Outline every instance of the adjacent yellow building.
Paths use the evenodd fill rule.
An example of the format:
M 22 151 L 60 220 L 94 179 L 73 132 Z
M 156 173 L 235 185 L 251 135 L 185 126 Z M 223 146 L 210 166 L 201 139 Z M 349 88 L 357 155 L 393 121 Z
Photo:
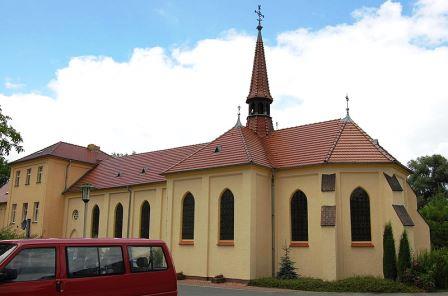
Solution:
M 223 273 L 226 278 L 243 281 L 273 275 L 277 271 L 283 247 L 290 247 L 292 257 L 300 275 L 332 280 L 357 275 L 382 276 L 382 236 L 385 224 L 392 223 L 396 241 L 405 229 L 409 235 L 412 250 L 415 254 L 430 247 L 429 228 L 417 211 L 416 197 L 406 180 L 410 172 L 356 124 L 348 115 L 344 118 L 284 129 L 274 130 L 269 108 L 273 100 L 269 88 L 261 29 L 259 24 L 250 91 L 246 101 L 249 112 L 246 125 L 242 124 L 239 117 L 235 125 L 219 137 L 208 143 L 150 152 L 121 157 L 110 157 L 93 145 L 87 148 L 61 143 L 56 144 L 66 153 L 62 156 L 49 147 L 13 163 L 6 220 L 13 225 L 18 225 L 25 218 L 33 218 L 32 234 L 45 237 L 145 237 L 165 240 L 172 252 L 177 271 L 190 277 L 207 279 Z M 86 184 L 93 186 L 85 212 L 80 188 Z

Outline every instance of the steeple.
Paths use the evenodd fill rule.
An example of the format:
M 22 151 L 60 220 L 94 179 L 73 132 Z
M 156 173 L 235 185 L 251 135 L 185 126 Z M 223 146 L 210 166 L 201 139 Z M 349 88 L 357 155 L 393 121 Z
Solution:
M 257 25 L 258 34 L 256 43 L 254 60 L 249 94 L 246 101 L 248 105 L 249 109 L 247 121 L 247 126 L 252 129 L 260 136 L 265 136 L 273 130 L 272 120 L 270 116 L 270 104 L 272 103 L 273 99 L 270 93 L 265 57 L 263 41 L 261 31 L 263 27 L 261 23 L 264 17 L 261 13 L 261 7 L 260 4 L 255 12 L 258 17 L 258 27 Z

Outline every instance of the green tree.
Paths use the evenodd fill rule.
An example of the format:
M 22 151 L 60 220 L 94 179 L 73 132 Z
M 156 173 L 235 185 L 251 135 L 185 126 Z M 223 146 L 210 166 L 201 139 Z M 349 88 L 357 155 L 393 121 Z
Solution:
M 9 155 L 10 151 L 14 149 L 19 153 L 23 151 L 23 147 L 20 145 L 23 140 L 19 132 L 18 132 L 8 123 L 11 119 L 9 116 L 2 114 L 2 110 L 0 106 L 0 156 L 3 157 Z
M 399 280 L 403 280 L 403 276 L 407 270 L 411 268 L 412 261 L 410 248 L 408 238 L 406 231 L 404 231 L 401 238 L 400 243 L 398 257 L 397 272 Z
M 411 160 L 408 164 L 409 168 L 415 172 L 409 176 L 409 183 L 416 193 L 419 200 L 419 207 L 421 207 L 428 203 L 430 199 L 439 194 L 442 194 L 446 197 L 448 197 L 448 160 L 441 155 L 436 154 L 431 156 L 425 156 L 419 157 L 415 160 Z
M 8 180 L 10 175 L 10 167 L 8 163 L 5 158 L 0 156 L 0 187 L 4 185 Z
M 279 279 L 297 279 L 298 277 L 295 266 L 295 262 L 292 261 L 289 254 L 290 250 L 290 247 L 284 246 L 283 248 L 284 254 L 281 258 L 280 265 L 280 269 L 277 275 L 278 280 Z
M 396 280 L 397 276 L 397 263 L 395 245 L 391 223 L 388 223 L 385 227 L 383 237 L 383 274 L 385 279 Z
M 445 247 L 448 247 L 448 200 L 443 194 L 439 194 L 432 198 L 430 202 L 420 209 L 420 212 L 428 224 L 430 228 L 431 240 L 432 247 L 437 249 Z

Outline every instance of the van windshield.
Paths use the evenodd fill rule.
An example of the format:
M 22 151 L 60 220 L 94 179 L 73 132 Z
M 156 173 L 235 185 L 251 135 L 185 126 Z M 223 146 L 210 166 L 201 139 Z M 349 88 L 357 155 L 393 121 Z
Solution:
M 8 256 L 8 255 L 12 253 L 17 246 L 18 245 L 12 244 L 0 244 L 0 265 Z

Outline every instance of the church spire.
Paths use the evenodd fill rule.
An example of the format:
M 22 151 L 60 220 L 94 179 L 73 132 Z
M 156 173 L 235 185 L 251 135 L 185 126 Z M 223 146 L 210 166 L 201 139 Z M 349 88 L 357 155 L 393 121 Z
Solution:
M 258 17 L 258 27 L 257 25 L 258 35 L 256 43 L 254 60 L 251 81 L 249 94 L 246 101 L 249 108 L 248 116 L 246 126 L 255 131 L 258 135 L 262 137 L 267 135 L 273 131 L 273 127 L 272 120 L 270 116 L 270 104 L 272 103 L 273 99 L 270 93 L 268 79 L 263 42 L 261 31 L 263 27 L 262 22 L 264 16 L 261 12 L 261 6 L 258 4 L 258 10 L 255 11 Z
M 261 7 L 260 4 L 255 12 L 258 16 L 258 27 L 257 25 L 258 34 L 255 51 L 251 82 L 249 94 L 246 101 L 248 104 L 250 100 L 255 99 L 265 98 L 272 102 L 272 97 L 270 93 L 266 65 L 264 50 L 264 46 L 261 31 L 263 27 L 261 23 L 264 17 L 260 12 Z

